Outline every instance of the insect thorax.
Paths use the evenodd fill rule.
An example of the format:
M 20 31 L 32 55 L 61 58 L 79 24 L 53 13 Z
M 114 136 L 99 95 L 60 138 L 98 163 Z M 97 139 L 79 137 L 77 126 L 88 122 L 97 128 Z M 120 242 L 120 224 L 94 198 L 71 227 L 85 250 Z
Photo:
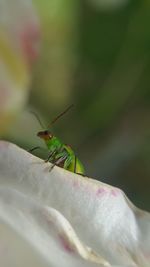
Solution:
M 54 136 L 50 139 L 45 141 L 46 144 L 49 150 L 53 149 L 51 148 L 60 149 L 63 145 L 63 143 L 56 137 Z

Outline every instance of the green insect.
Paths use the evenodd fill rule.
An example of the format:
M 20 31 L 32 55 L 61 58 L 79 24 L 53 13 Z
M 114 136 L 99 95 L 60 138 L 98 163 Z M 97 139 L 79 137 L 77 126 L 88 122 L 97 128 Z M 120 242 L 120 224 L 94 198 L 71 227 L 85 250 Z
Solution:
M 70 105 L 65 111 L 60 114 L 51 122 L 50 126 L 45 130 L 37 132 L 37 136 L 44 140 L 45 143 L 47 147 L 49 153 L 48 158 L 44 161 L 47 162 L 51 162 L 52 166 L 50 170 L 51 171 L 55 165 L 63 168 L 69 171 L 85 176 L 84 168 L 80 160 L 79 160 L 70 146 L 63 143 L 59 138 L 52 134 L 52 133 L 49 129 L 49 127 L 53 124 L 62 116 L 71 109 L 73 105 Z M 44 127 L 39 118 L 35 112 L 32 112 L 36 117 L 42 127 L 43 129 Z M 34 147 L 34 148 L 29 151 L 31 152 L 40 147 Z

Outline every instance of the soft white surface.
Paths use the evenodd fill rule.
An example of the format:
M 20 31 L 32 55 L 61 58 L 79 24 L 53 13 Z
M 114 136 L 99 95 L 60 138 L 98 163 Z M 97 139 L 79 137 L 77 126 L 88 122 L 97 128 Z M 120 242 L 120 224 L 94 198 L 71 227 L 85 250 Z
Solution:
M 2 254 L 4 238 L 0 240 L 0 252 L 3 256 L 1 260 L 7 259 L 7 263 L 2 266 L 14 267 L 19 266 L 16 260 L 17 250 L 19 256 L 17 261 L 24 262 L 26 257 L 33 262 L 27 266 L 38 266 L 44 267 L 48 263 L 52 266 L 109 266 L 108 262 L 113 266 L 127 267 L 132 266 L 146 267 L 150 266 L 150 214 L 140 210 L 133 206 L 121 190 L 102 183 L 92 179 L 82 177 L 66 171 L 60 168 L 55 167 L 52 172 L 49 172 L 50 165 L 12 144 L 4 142 L 0 142 L 0 216 L 2 223 L 1 227 L 8 228 L 8 234 L 6 234 L 7 247 L 8 255 L 14 256 L 14 262 L 10 266 L 8 257 L 3 252 Z M 29 251 L 27 243 L 32 248 L 33 254 Z M 10 243 L 8 242 L 14 238 L 14 242 Z M 11 252 L 12 245 L 14 252 Z M 34 264 L 37 260 L 38 264 Z

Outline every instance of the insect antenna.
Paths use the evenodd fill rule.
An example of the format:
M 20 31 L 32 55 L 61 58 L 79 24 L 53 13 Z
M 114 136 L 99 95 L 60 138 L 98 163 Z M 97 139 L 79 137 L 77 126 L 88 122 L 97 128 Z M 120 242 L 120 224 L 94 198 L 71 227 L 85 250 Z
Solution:
M 43 124 L 40 118 L 36 112 L 34 111 L 30 111 L 30 113 L 32 113 L 36 118 L 42 128 L 46 129 L 45 125 Z
M 48 128 L 53 124 L 61 117 L 69 111 L 74 105 L 73 103 L 72 105 L 71 105 L 60 114 L 55 118 L 53 120 L 48 127 Z

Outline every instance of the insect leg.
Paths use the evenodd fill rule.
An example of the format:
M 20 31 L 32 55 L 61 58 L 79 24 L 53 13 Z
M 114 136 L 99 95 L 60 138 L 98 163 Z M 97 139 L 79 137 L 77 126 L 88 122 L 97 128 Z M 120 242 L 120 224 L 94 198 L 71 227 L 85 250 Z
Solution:
M 52 171 L 53 168 L 58 165 L 62 162 L 66 160 L 67 156 L 65 154 L 65 156 L 58 159 L 54 162 L 49 171 Z
M 29 153 L 30 151 L 30 153 L 37 149 L 43 149 L 41 147 L 37 146 L 33 148 L 28 150 Z
M 45 161 L 46 162 L 50 161 L 51 157 L 53 157 L 57 152 L 56 148 L 55 150 L 51 151 L 48 157 Z
M 75 158 L 74 169 L 74 173 L 76 173 L 76 168 L 77 158 L 75 154 Z
M 46 162 L 50 161 L 51 163 L 51 160 L 54 161 L 59 158 L 65 155 L 64 154 L 64 153 L 60 151 L 62 151 L 62 147 L 60 148 L 54 149 L 50 151 L 50 153 L 48 157 L 45 161 Z

